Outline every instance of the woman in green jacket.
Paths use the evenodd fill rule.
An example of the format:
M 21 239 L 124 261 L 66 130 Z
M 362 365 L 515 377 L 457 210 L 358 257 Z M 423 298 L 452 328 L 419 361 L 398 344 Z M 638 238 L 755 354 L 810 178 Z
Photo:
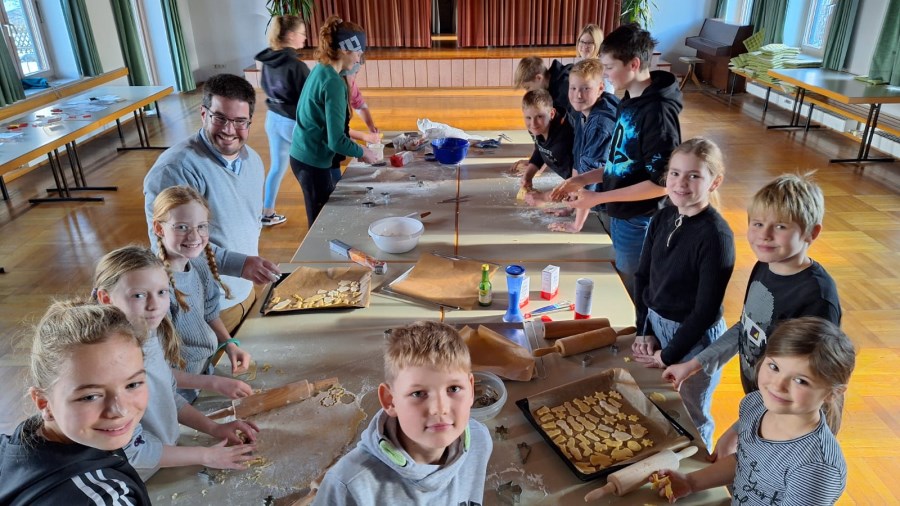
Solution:
M 319 44 L 315 54 L 319 64 L 314 67 L 304 85 L 297 108 L 297 122 L 292 138 L 290 166 L 303 191 L 308 222 L 310 228 L 335 187 L 330 171 L 345 157 L 357 157 L 368 163 L 376 162 L 376 154 L 371 150 L 356 143 L 349 137 L 347 127 L 349 116 L 348 89 L 344 77 L 358 71 L 366 45 L 366 36 L 361 26 L 351 22 L 343 21 L 335 15 L 326 20 L 319 33 Z

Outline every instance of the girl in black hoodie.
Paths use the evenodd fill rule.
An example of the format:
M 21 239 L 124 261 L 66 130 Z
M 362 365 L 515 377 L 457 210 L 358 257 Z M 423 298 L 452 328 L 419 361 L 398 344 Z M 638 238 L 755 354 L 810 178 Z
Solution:
M 266 103 L 268 107 L 265 124 L 265 128 L 269 141 L 271 162 L 265 183 L 265 189 L 262 225 L 269 226 L 285 222 L 287 218 L 275 212 L 275 203 L 279 187 L 289 165 L 289 153 L 292 137 L 293 128 L 296 122 L 296 109 L 303 86 L 310 72 L 309 68 L 299 57 L 297 50 L 304 47 L 307 37 L 306 27 L 302 19 L 296 16 L 277 16 L 272 19 L 268 37 L 269 47 L 256 55 L 255 59 L 262 63 L 260 84 L 267 96 Z

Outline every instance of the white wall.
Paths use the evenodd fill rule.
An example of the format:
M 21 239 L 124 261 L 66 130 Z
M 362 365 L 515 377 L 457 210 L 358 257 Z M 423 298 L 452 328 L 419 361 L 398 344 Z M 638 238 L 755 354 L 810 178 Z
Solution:
M 684 45 L 685 38 L 699 34 L 703 21 L 714 14 L 715 0 L 656 0 L 657 9 L 653 11 L 653 23 L 650 29 L 653 36 L 658 42 L 656 50 L 662 53 L 662 58 L 672 64 L 673 72 L 681 74 L 686 71 L 686 65 L 679 62 L 678 56 L 695 56 L 697 51 Z
M 266 47 L 265 30 L 269 17 L 262 0 L 192 0 L 186 3 L 189 8 L 190 23 L 194 48 L 196 52 L 197 66 L 193 67 L 195 80 L 200 82 L 215 74 L 226 72 L 243 76 L 243 69 L 253 64 L 255 55 Z M 182 9 L 182 23 L 188 24 L 185 20 L 185 13 Z
M 104 72 L 116 69 L 125 66 L 115 24 L 111 6 L 109 0 L 86 0 L 85 2 L 93 31 L 93 34 L 101 64 Z

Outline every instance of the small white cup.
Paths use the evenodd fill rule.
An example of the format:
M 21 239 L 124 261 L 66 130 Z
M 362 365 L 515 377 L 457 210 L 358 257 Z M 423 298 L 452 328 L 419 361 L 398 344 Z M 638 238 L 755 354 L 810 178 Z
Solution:
M 382 161 L 384 158 L 384 144 L 380 143 L 371 143 L 367 145 L 368 148 L 376 153 L 376 162 Z

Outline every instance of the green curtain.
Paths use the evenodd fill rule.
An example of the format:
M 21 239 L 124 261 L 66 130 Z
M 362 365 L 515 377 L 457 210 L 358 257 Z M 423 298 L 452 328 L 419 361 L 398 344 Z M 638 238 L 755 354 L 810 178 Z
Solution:
M 859 0 L 837 0 L 834 13 L 825 46 L 825 50 L 823 58 L 823 68 L 835 70 L 843 70 L 850 42 L 853 34 L 853 30 L 859 4 Z
M 872 78 L 877 78 L 896 86 L 900 85 L 900 0 L 890 0 L 879 38 L 876 44 L 868 76 Z
M 16 69 L 17 62 L 13 59 L 5 38 L 0 34 L 0 107 L 8 105 L 25 98 L 23 86 Z
M 194 80 L 186 50 L 184 40 L 179 13 L 177 5 L 177 0 L 161 0 L 169 44 L 170 52 L 176 77 L 176 86 L 178 90 L 184 92 L 196 89 L 196 85 Z
M 726 12 L 727 4 L 727 0 L 717 0 L 716 2 L 714 16 L 716 18 L 724 19 Z
M 62 6 L 67 26 L 79 69 L 82 75 L 87 77 L 96 76 L 103 72 L 87 10 L 84 0 L 62 0 Z
M 751 11 L 750 22 L 754 27 L 755 31 L 765 30 L 763 44 L 780 43 L 783 41 L 783 34 L 787 8 L 787 0 L 754 0 Z
M 140 39 L 135 21 L 135 15 L 130 0 L 110 0 L 117 32 L 125 64 L 129 71 L 128 76 L 129 85 L 145 86 L 152 85 L 147 69 Z

